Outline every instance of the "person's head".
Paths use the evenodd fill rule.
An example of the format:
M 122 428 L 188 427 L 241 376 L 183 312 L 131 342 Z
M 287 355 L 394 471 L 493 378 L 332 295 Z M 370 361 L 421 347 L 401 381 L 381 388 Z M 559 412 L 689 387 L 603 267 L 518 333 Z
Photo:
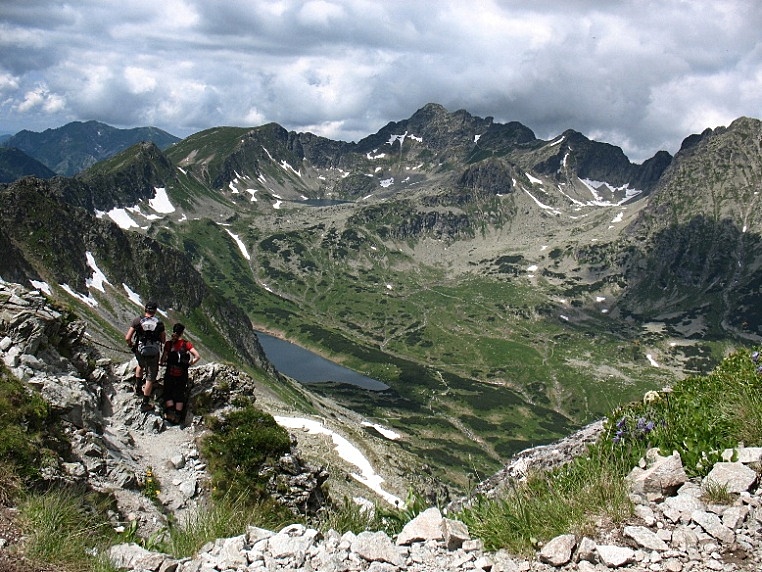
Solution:
M 181 323 L 175 323 L 173 326 L 172 331 L 172 335 L 178 338 L 182 336 L 184 332 L 185 328 L 185 326 Z
M 146 303 L 145 308 L 145 313 L 150 315 L 154 315 L 156 313 L 157 309 L 157 303 L 154 301 L 150 301 Z

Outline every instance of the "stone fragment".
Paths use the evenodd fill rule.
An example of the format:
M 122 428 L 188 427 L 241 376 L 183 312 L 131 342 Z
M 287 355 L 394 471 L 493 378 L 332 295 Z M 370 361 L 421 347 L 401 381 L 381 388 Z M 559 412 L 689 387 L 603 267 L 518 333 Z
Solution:
M 740 493 L 748 491 L 752 488 L 757 481 L 757 473 L 753 470 L 742 463 L 726 462 L 717 462 L 704 480 L 702 485 L 706 489 L 713 485 L 724 487 L 728 493 Z
M 709 535 L 725 544 L 732 544 L 735 539 L 735 535 L 733 531 L 723 525 L 719 517 L 715 514 L 704 511 L 697 510 L 692 513 L 691 518 L 697 524 Z
M 596 544 L 593 540 L 588 537 L 583 537 L 579 544 L 577 551 L 577 559 L 580 561 L 595 562 L 597 558 L 596 553 Z
M 461 521 L 446 518 L 442 518 L 442 533 L 445 545 L 448 550 L 455 550 L 462 547 L 464 542 L 471 539 L 470 537 L 467 526 Z
M 673 495 L 681 485 L 687 481 L 687 476 L 683 467 L 679 454 L 675 453 L 666 457 L 662 457 L 650 450 L 648 458 L 654 460 L 645 470 L 638 467 L 634 468 L 628 476 L 628 481 L 633 491 L 637 494 L 645 495 L 654 500 Z
M 571 559 L 573 551 L 576 545 L 576 539 L 574 535 L 570 534 L 566 534 L 555 537 L 546 543 L 542 548 L 539 555 L 541 561 L 557 567 L 567 564 Z
M 432 507 L 422 512 L 405 525 L 405 526 L 398 536 L 396 543 L 399 545 L 408 545 L 414 542 L 432 540 L 443 540 L 443 535 L 442 526 L 443 518 L 438 508 Z
M 641 526 L 625 526 L 623 530 L 624 537 L 631 538 L 640 547 L 648 550 L 665 551 L 669 548 L 667 544 L 656 535 L 653 531 Z
M 726 508 L 722 516 L 722 524 L 732 530 L 737 529 L 742 526 L 749 513 L 749 508 L 746 506 L 734 506 Z
M 635 562 L 636 552 L 629 548 L 609 545 L 598 545 L 596 549 L 600 562 L 610 568 L 618 568 Z
M 365 531 L 358 534 L 352 543 L 351 550 L 365 560 L 372 562 L 386 562 L 398 566 L 402 566 L 403 562 L 391 540 L 383 531 L 373 532 Z

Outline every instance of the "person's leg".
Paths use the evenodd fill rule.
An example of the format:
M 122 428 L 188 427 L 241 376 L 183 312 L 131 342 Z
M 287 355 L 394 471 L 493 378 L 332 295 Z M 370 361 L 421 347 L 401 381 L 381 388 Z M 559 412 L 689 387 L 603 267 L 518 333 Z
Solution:
M 180 381 L 177 394 L 175 406 L 175 410 L 177 414 L 178 422 L 184 422 L 186 414 L 185 407 L 185 401 L 188 394 L 188 373 L 186 371 Z
M 136 395 L 143 396 L 143 386 L 144 368 L 141 362 L 141 357 L 138 355 L 136 355 L 137 364 L 135 368 L 134 381 L 135 387 L 135 391 Z
M 167 373 L 164 379 L 164 391 L 165 411 L 167 410 L 174 409 L 176 401 L 176 397 L 177 393 L 176 384 L 177 386 L 176 378 L 172 376 Z
M 177 400 L 180 398 L 178 392 L 179 380 L 177 377 L 170 375 L 168 371 L 164 378 L 164 392 L 165 402 L 164 419 L 170 423 L 175 424 L 179 422 L 179 418 L 176 410 L 177 404 Z
M 153 385 L 156 380 L 158 372 L 158 355 L 154 358 L 151 358 L 144 361 L 145 377 L 145 383 L 143 387 L 143 401 L 141 407 L 142 412 L 149 411 L 154 408 L 150 405 L 150 400 L 153 390 Z

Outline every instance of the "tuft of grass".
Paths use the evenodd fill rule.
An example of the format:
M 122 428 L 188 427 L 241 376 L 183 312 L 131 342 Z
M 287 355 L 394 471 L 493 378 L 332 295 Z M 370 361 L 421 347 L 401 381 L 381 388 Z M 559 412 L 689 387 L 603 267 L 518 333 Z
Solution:
M 341 503 L 332 505 L 321 514 L 314 526 L 324 532 L 331 529 L 342 534 L 349 531 L 357 534 L 364 531 L 385 531 L 390 537 L 398 534 L 407 523 L 429 507 L 429 503 L 425 498 L 410 489 L 403 507 L 390 507 L 376 503 L 372 505 L 358 503 L 345 497 Z
M 734 495 L 728 491 L 727 483 L 719 483 L 713 480 L 709 480 L 703 484 L 702 491 L 702 500 L 711 504 L 728 505 L 732 505 L 735 499 Z
M 586 457 L 554 471 L 544 472 L 530 475 L 525 482 L 514 483 L 512 488 L 498 498 L 491 499 L 481 496 L 470 506 L 463 509 L 454 516 L 467 525 L 472 536 L 482 539 L 487 549 L 494 550 L 506 548 L 517 554 L 529 555 L 536 549 L 537 543 L 571 531 L 592 533 L 600 519 L 621 524 L 632 512 L 632 506 L 619 464 L 609 459 Z
M 362 504 L 358 504 L 345 496 L 342 502 L 334 505 L 328 510 L 324 511 L 320 516 L 315 526 L 324 533 L 330 530 L 334 530 L 342 534 L 346 532 L 351 532 L 358 534 L 364 531 L 377 530 L 377 521 L 374 507 Z
M 112 568 L 103 555 L 104 551 L 116 540 L 116 534 L 107 517 L 107 511 L 110 507 L 109 502 L 91 492 L 66 488 L 57 488 L 40 493 L 34 493 L 27 496 L 19 506 L 21 520 L 27 540 L 25 544 L 25 556 L 33 562 L 46 565 L 55 564 L 68 571 L 104 571 Z
M 251 525 L 270 530 L 277 530 L 299 519 L 290 512 L 271 500 L 262 500 L 254 502 L 242 495 L 234 498 L 227 496 L 200 509 L 181 524 L 170 526 L 160 549 L 178 559 L 192 556 L 198 552 L 204 544 L 217 539 L 240 535 Z

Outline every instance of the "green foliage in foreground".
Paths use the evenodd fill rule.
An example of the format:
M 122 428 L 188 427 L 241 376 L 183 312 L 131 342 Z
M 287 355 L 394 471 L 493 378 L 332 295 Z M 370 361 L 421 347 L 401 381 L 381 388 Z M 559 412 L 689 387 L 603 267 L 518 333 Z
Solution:
M 562 533 L 591 534 L 599 522 L 621 523 L 632 511 L 624 479 L 649 448 L 658 447 L 663 455 L 679 452 L 687 473 L 694 476 L 705 476 L 725 449 L 735 447 L 740 443 L 750 446 L 762 446 L 762 367 L 758 372 L 759 353 L 737 352 L 727 357 L 708 376 L 692 377 L 678 382 L 668 391 L 647 393 L 642 401 L 618 408 L 606 419 L 604 432 L 598 442 L 588 448 L 588 453 L 555 470 L 530 476 L 525 483 L 517 483 L 498 498 L 477 497 L 470 505 L 455 516 L 467 524 L 472 536 L 481 538 L 488 549 L 506 548 L 516 553 L 529 554 L 538 544 Z
M 605 434 L 599 446 L 608 448 L 611 453 L 619 455 L 632 466 L 648 448 L 658 447 L 663 455 L 677 451 L 689 476 L 705 476 L 716 462 L 720 460 L 722 451 L 744 443 L 748 445 L 762 443 L 762 374 L 756 370 L 759 353 L 737 352 L 725 358 L 709 375 L 690 377 L 676 383 L 671 390 L 662 392 L 648 392 L 642 401 L 614 411 L 608 418 Z
M 249 498 L 255 501 L 265 498 L 265 479 L 259 474 L 266 461 L 273 460 L 290 451 L 290 438 L 288 432 L 277 424 L 272 416 L 249 404 L 232 411 L 222 418 L 212 417 L 207 419 L 212 433 L 200 442 L 200 450 L 207 461 L 212 478 L 213 494 L 214 498 L 232 497 Z
M 27 540 L 25 546 L 25 556 L 33 562 L 41 564 L 55 564 L 65 570 L 75 572 L 88 570 L 106 572 L 114 569 L 103 555 L 105 550 L 116 541 L 117 536 L 107 517 L 107 509 L 110 508 L 109 501 L 91 492 L 66 488 L 62 489 L 58 488 L 41 493 L 31 494 L 19 505 L 22 523 Z
M 48 434 L 49 428 L 49 409 L 43 398 L 38 393 L 27 390 L 23 382 L 12 376 L 3 365 L 0 371 L 0 468 L 0 474 L 5 474 L 7 479 L 11 479 L 13 475 L 24 480 L 32 479 L 39 474 L 39 469 L 51 459 L 58 458 L 50 448 L 51 440 Z M 0 486 L 0 490 L 4 490 L 5 486 Z M 0 497 L 6 495 L 0 491 Z
M 219 538 L 226 538 L 242 534 L 249 525 L 276 531 L 298 520 L 291 512 L 269 500 L 264 500 L 254 503 L 245 497 L 233 498 L 226 496 L 207 506 L 202 508 L 186 521 L 177 525 L 170 526 L 158 548 L 176 558 L 190 557 L 197 553 L 203 545 Z

